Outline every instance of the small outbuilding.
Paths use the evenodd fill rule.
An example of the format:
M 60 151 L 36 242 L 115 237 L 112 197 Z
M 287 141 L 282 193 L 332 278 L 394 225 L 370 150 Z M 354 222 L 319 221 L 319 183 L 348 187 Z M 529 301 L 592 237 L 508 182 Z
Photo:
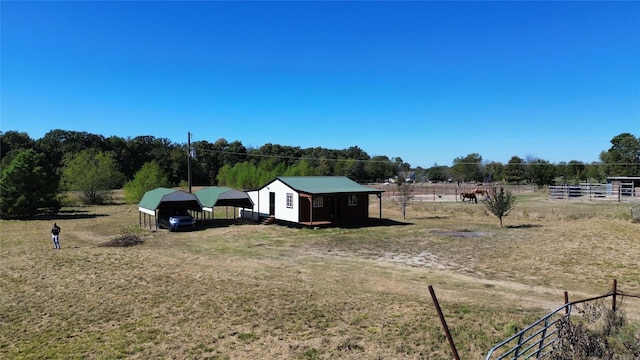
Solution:
M 379 217 L 382 217 L 381 190 L 361 185 L 344 176 L 282 176 L 274 179 L 259 189 L 247 192 L 254 204 L 252 210 L 245 210 L 240 213 L 243 217 L 258 220 L 264 218 L 270 218 L 277 221 L 309 226 L 363 225 L 370 221 L 369 213 L 369 195 L 375 195 L 379 203 Z
M 147 226 L 147 219 L 149 219 L 148 223 L 150 228 L 155 222 L 156 231 L 158 227 L 158 214 L 160 210 L 179 207 L 191 211 L 198 213 L 202 212 L 202 205 L 195 195 L 184 191 L 167 188 L 156 188 L 145 193 L 139 204 L 139 221 L 141 226 Z M 154 221 L 151 221 L 151 216 L 154 216 Z
M 607 177 L 607 184 L 610 184 L 613 192 L 621 195 L 622 196 L 631 196 L 633 197 L 640 196 L 640 176 L 622 176 L 618 177 Z

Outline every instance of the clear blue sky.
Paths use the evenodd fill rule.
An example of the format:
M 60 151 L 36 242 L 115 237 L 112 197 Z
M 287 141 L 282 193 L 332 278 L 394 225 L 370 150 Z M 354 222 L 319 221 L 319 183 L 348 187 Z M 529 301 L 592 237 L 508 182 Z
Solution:
M 359 146 L 372 156 L 400 157 L 414 166 L 450 165 L 455 158 L 478 152 L 485 161 L 507 162 L 512 156 L 541 158 L 550 161 L 597 161 L 601 151 L 610 149 L 610 139 L 626 131 L 640 137 L 640 2 L 176 2 L 25 2 L 1 1 L 1 131 L 23 131 L 36 140 L 52 129 L 82 131 L 109 136 L 133 137 L 147 134 L 185 144 L 190 130 L 194 141 L 238 140 L 248 147 L 260 147 L 266 143 L 337 149 Z

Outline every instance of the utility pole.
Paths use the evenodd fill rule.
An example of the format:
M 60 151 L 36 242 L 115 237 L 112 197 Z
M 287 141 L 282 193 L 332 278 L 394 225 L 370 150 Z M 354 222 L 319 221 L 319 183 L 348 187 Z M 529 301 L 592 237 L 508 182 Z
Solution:
M 192 133 L 188 132 L 188 147 L 187 151 L 188 159 L 188 185 L 189 193 L 193 192 L 192 191 L 192 180 L 191 161 L 191 134 Z

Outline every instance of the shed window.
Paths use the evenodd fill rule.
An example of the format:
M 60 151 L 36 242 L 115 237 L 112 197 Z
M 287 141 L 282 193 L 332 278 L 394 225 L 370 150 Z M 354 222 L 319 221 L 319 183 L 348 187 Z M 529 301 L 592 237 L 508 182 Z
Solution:
M 323 207 L 323 198 L 322 196 L 318 196 L 313 198 L 313 206 L 314 208 L 318 208 Z
M 348 206 L 357 206 L 358 202 L 357 199 L 358 201 L 357 195 L 351 194 L 352 195 L 348 195 Z
M 289 208 L 293 208 L 293 194 L 291 193 L 287 193 L 286 196 L 286 207 Z

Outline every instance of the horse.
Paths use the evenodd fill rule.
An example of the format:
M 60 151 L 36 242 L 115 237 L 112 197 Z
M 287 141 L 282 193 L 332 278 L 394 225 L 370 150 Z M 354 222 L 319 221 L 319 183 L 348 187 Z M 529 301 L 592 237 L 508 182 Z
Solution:
M 488 196 L 488 190 L 481 188 L 476 188 L 471 192 L 477 196 L 484 197 Z
M 462 200 L 462 202 L 465 202 L 466 199 L 469 199 L 469 203 L 470 202 L 474 201 L 477 205 L 477 198 L 475 193 L 461 193 L 460 196 Z

